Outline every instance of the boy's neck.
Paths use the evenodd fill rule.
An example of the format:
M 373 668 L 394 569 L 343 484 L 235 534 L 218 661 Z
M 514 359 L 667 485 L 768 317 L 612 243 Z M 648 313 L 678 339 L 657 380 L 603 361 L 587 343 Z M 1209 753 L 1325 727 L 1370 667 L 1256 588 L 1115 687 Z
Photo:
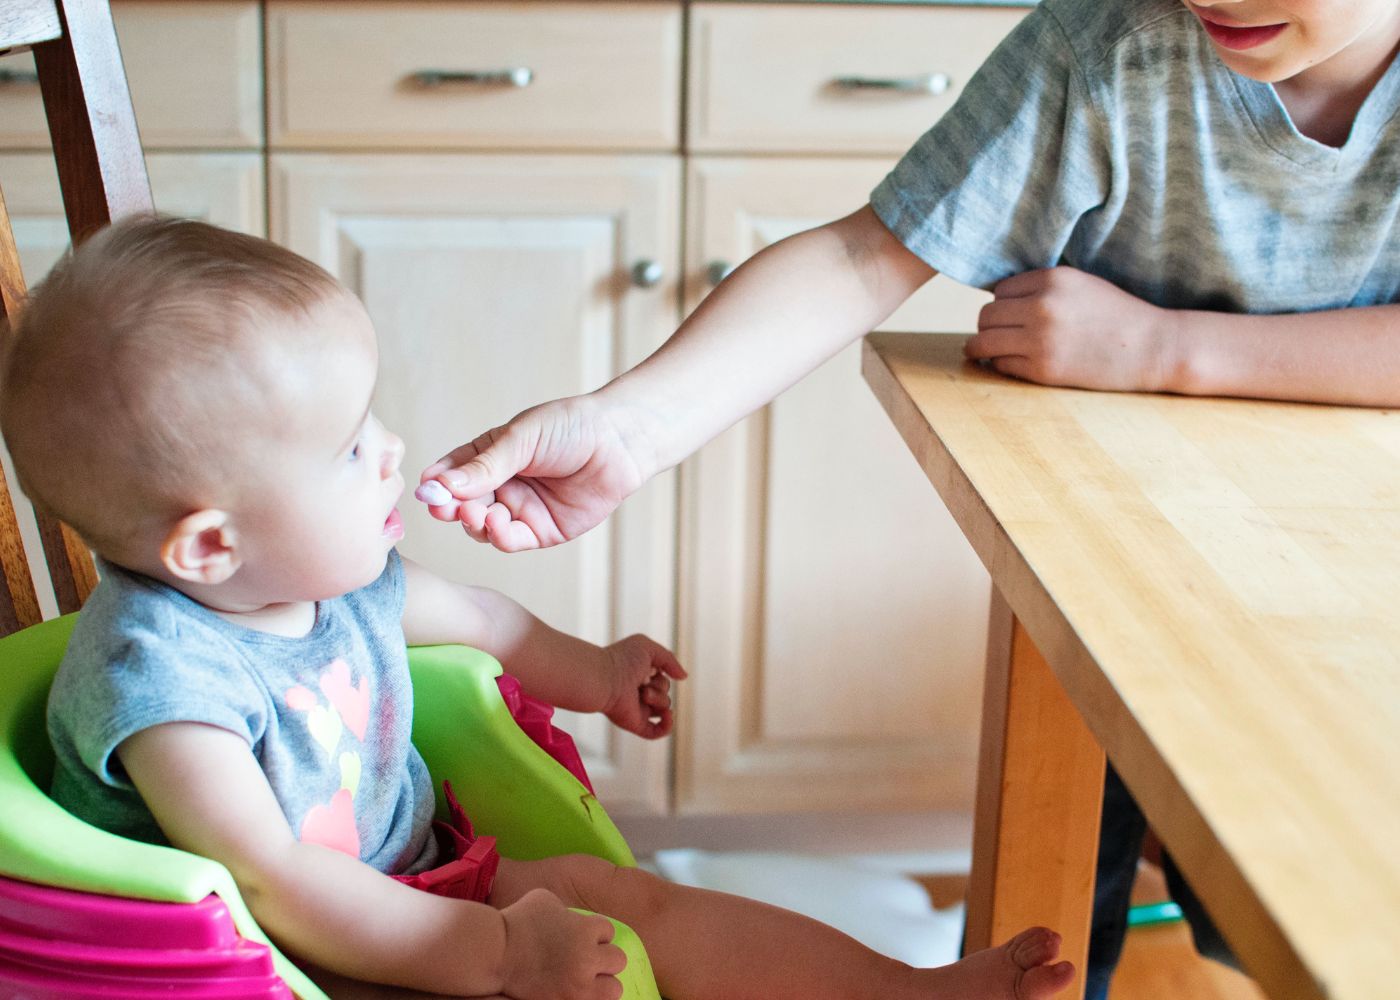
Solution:
M 1326 145 L 1340 147 L 1346 142 L 1361 106 L 1390 66 L 1400 46 L 1400 13 L 1388 30 L 1371 33 L 1355 42 L 1343 52 L 1286 80 L 1275 82 L 1275 89 L 1296 128 L 1304 135 Z

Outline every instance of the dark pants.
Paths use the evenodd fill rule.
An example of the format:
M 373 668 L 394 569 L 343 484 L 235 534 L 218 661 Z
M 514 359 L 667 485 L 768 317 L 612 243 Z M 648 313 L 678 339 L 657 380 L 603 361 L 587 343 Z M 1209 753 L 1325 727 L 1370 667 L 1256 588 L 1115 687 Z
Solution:
M 1126 933 L 1131 892 L 1147 826 L 1144 816 L 1111 764 L 1106 770 L 1085 995 L 1086 1000 L 1106 1000 L 1112 975 L 1121 955 Z M 1205 956 L 1238 968 L 1237 960 L 1165 850 L 1161 859 L 1170 894 L 1182 909 L 1191 929 L 1196 949 Z

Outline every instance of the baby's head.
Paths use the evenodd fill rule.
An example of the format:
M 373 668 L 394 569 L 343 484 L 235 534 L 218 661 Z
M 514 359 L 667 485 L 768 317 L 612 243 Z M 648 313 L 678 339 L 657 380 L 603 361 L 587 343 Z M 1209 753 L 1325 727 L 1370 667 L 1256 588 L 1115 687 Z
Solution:
M 245 602 L 316 599 L 360 585 L 382 568 L 392 526 L 387 518 L 402 486 L 397 469 L 402 446 L 367 413 L 378 365 L 373 330 L 360 303 L 319 266 L 267 241 L 191 221 L 141 218 L 122 221 L 96 235 L 57 265 L 24 307 L 0 365 L 0 423 L 22 488 L 32 500 L 75 528 L 102 557 L 194 591 L 223 584 Z M 373 539 L 358 539 L 365 516 L 378 516 Z M 312 565 L 286 566 L 298 558 Z

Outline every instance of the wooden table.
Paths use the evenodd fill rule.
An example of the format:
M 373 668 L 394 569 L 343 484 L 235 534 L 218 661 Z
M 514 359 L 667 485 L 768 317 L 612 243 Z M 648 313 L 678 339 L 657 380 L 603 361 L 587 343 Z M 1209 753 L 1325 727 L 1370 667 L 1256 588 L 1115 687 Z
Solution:
M 1077 964 L 1084 959 L 1104 748 L 1251 975 L 1271 997 L 1373 1000 L 1400 996 L 1400 589 L 1400 413 L 1298 404 L 1085 392 L 1019 383 L 963 362 L 960 337 L 876 334 L 864 345 L 863 374 L 992 576 L 1003 606 L 989 656 L 968 943 L 982 947 L 1031 922 L 1057 926 Z

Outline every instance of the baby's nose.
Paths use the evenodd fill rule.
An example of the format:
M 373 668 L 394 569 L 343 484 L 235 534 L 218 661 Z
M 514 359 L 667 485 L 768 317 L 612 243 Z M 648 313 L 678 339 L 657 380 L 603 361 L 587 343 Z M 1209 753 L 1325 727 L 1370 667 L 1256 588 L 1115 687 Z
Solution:
M 405 447 L 403 440 L 391 432 L 386 432 L 386 439 L 382 467 L 385 477 L 390 476 L 397 472 L 404 456 Z

